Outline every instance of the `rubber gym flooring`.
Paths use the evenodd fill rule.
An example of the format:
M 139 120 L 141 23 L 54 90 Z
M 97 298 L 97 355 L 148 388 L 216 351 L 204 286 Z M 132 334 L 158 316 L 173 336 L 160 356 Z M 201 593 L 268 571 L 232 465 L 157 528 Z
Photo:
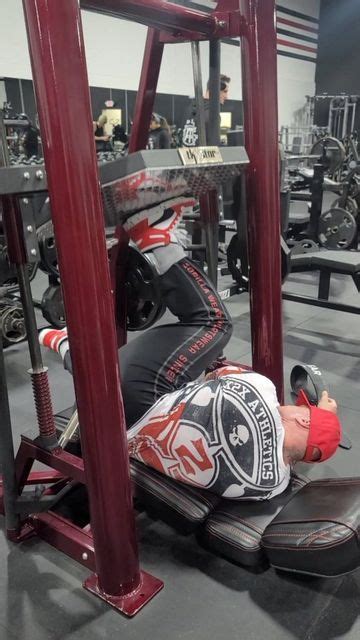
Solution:
M 137 520 L 142 568 L 162 579 L 166 586 L 133 620 L 126 619 L 83 589 L 81 585 L 89 573 L 83 567 L 38 539 L 15 545 L 5 540 L 4 519 L 0 517 L 0 640 L 99 640 L 118 637 L 122 640 L 175 639 L 218 640 L 222 639 L 273 640 L 295 638 L 300 640 L 342 638 L 357 640 L 360 636 L 360 570 L 345 577 L 330 580 L 296 577 L 269 569 L 263 573 L 252 573 L 198 547 L 193 536 L 183 537 L 159 521 L 152 521 L 142 513 Z M 340 450 L 330 462 L 315 466 L 299 465 L 299 472 L 315 477 L 360 475 L 360 419 L 359 378 L 360 372 L 360 323 L 357 316 L 289 302 L 284 302 L 284 320 L 285 378 L 288 392 L 289 371 L 295 362 L 316 363 L 324 372 L 340 407 L 341 419 L 354 445 L 350 451 Z M 16 447 L 20 433 L 34 426 L 35 416 L 28 373 L 29 361 L 26 343 L 6 349 L 5 356 Z M 234 334 L 227 352 L 228 357 L 250 364 L 250 334 L 248 296 L 233 297 L 228 303 L 234 322 Z M 70 405 L 73 399 L 72 377 L 63 370 L 57 355 L 47 351 L 43 358 L 49 370 L 55 412 Z M 360 300 L 350 277 L 333 276 L 331 293 L 337 300 L 360 305 Z M 295 274 L 286 281 L 285 290 L 311 295 L 316 293 L 317 274 Z M 39 296 L 46 285 L 40 276 L 33 284 Z

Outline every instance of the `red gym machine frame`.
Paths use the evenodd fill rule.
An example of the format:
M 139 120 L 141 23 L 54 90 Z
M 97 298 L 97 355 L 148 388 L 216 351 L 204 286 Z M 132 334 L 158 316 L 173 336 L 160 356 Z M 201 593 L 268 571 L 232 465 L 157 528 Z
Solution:
M 17 492 L 28 484 L 58 482 L 61 477 L 87 483 L 91 513 L 91 532 L 82 530 L 50 511 L 30 516 L 20 529 L 7 529 L 8 538 L 22 540 L 31 530 L 95 572 L 83 585 L 123 613 L 132 616 L 163 587 L 161 581 L 140 570 L 132 504 L 125 422 L 120 386 L 113 296 L 106 249 L 102 206 L 93 136 L 91 108 L 80 12 L 78 0 L 23 0 L 29 45 L 43 144 L 74 373 L 74 382 L 82 435 L 83 460 L 59 449 L 50 450 L 24 435 L 15 462 Z M 281 268 L 279 239 L 280 217 L 278 166 L 277 89 L 275 0 L 220 0 L 212 13 L 193 10 L 161 0 L 81 0 L 81 8 L 133 20 L 149 26 L 135 111 L 130 150 L 135 151 L 145 147 L 165 43 L 215 39 L 241 36 L 245 141 L 250 164 L 247 170 L 248 231 L 251 284 L 250 296 L 253 368 L 271 378 L 276 383 L 279 399 L 283 398 L 283 378 Z M 35 459 L 48 465 L 52 471 L 29 473 Z

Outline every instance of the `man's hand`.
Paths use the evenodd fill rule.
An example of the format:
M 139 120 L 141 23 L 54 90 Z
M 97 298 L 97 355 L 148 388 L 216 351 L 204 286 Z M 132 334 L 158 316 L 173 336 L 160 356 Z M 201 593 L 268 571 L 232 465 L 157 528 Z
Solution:
M 329 396 L 327 391 L 323 391 L 321 398 L 318 404 L 318 407 L 322 409 L 327 410 L 331 412 L 336 415 L 337 413 L 337 404 L 335 400 L 329 397 Z

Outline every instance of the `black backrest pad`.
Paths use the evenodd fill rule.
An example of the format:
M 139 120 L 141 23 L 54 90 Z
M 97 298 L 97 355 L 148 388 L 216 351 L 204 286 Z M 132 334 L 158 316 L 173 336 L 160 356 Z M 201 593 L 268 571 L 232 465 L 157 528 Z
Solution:
M 213 551 L 238 564 L 251 567 L 255 567 L 268 565 L 268 561 L 261 545 L 261 539 L 265 529 L 293 496 L 300 489 L 304 486 L 306 479 L 294 475 L 288 488 L 280 495 L 266 501 L 247 501 L 223 500 L 209 516 L 201 529 L 198 536 L 200 542 Z
M 335 478 L 310 482 L 299 491 L 284 507 L 267 527 L 262 537 L 261 544 L 271 564 L 278 568 L 321 576 L 337 576 L 356 569 L 360 564 L 359 532 L 360 528 L 360 478 Z

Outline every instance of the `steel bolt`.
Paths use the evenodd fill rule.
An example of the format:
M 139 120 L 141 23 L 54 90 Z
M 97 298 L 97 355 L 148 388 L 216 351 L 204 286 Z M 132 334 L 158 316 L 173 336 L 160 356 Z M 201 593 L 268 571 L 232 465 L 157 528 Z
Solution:
M 82 560 L 86 561 L 87 559 L 88 561 L 88 555 L 85 551 L 83 554 L 82 552 Z
M 43 171 L 41 170 L 37 170 L 36 173 L 36 177 L 38 180 L 42 180 L 44 176 Z
M 29 201 L 27 198 L 23 198 L 22 201 L 23 204 L 26 205 L 30 202 Z
M 224 20 L 219 20 L 218 25 L 219 27 L 224 28 L 225 28 L 226 24 L 226 21 Z
M 32 233 L 33 232 L 33 228 L 32 225 L 28 225 L 26 228 L 29 233 Z
M 36 256 L 37 254 L 37 252 L 35 248 L 33 248 L 32 250 L 31 248 L 31 252 L 30 250 L 31 255 Z
M 30 178 L 30 173 L 28 172 L 24 172 L 23 176 L 25 180 L 29 180 Z

